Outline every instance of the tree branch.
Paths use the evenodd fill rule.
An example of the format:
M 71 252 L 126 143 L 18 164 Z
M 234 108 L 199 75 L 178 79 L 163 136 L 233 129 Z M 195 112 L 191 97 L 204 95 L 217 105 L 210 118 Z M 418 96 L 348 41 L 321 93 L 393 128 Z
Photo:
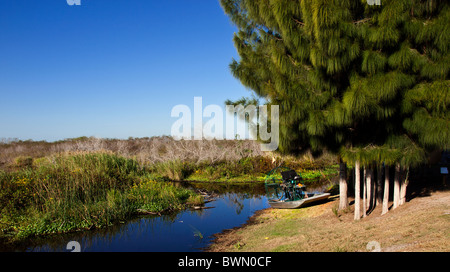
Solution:
M 357 24 L 364 23 L 371 20 L 373 18 L 366 18 L 361 20 L 355 21 L 352 22 L 355 24 Z
M 305 26 L 305 23 L 302 22 L 295 18 L 292 19 L 298 24 L 302 26 Z

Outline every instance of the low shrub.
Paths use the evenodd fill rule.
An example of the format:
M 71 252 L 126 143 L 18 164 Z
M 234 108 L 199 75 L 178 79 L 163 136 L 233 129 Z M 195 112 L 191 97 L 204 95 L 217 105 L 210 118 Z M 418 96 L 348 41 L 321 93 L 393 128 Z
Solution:
M 32 167 L 33 163 L 33 158 L 29 156 L 18 156 L 20 157 L 16 157 L 14 160 L 15 165 L 14 166 L 18 168 L 27 168 Z

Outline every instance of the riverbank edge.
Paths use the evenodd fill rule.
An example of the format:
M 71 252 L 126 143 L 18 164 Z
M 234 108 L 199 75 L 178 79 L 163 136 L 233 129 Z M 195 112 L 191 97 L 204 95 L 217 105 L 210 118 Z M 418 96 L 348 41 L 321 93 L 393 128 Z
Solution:
M 116 223 L 144 214 L 157 214 L 168 213 L 174 210 L 182 210 L 190 207 L 203 205 L 204 201 L 201 195 L 192 190 L 177 188 L 172 184 L 153 180 L 150 173 L 141 167 L 137 161 L 106 152 L 91 153 L 62 154 L 50 160 L 44 158 L 36 161 L 31 165 L 19 166 L 8 172 L 0 171 L 0 186 L 2 190 L 0 196 L 0 239 L 3 243 L 14 242 L 35 237 L 105 228 Z
M 219 179 L 215 180 L 207 179 L 188 179 L 190 178 L 179 180 L 169 180 L 172 182 L 182 182 L 205 183 L 219 183 L 232 184 L 237 183 L 235 184 L 254 183 L 264 183 L 265 181 L 265 177 L 260 178 L 241 176 L 243 177 L 239 177 L 227 179 Z M 311 178 L 303 178 L 303 182 L 307 185 L 315 182 L 318 180 L 328 179 L 329 180 L 338 176 L 338 172 L 334 173 L 333 173 L 326 175 L 317 175 L 317 177 Z M 319 170 L 314 170 L 318 173 L 320 173 L 322 169 L 317 169 Z
M 227 177 L 211 178 L 211 176 L 203 174 L 196 174 L 194 173 L 180 180 L 172 179 L 169 180 L 173 181 L 200 182 L 210 182 L 214 183 L 216 182 L 231 183 L 235 183 L 260 182 L 264 183 L 266 178 L 267 173 L 259 173 L 251 175 L 247 174 L 236 176 L 229 178 Z M 338 164 L 331 164 L 325 166 L 314 169 L 295 169 L 302 177 L 305 184 L 311 183 L 316 181 L 320 179 L 330 179 L 338 175 Z
M 431 194 L 410 199 L 406 204 L 385 215 L 381 216 L 381 207 L 377 207 L 372 214 L 358 221 L 352 220 L 353 205 L 346 211 L 339 211 L 335 210 L 339 202 L 338 196 L 332 196 L 332 200 L 320 205 L 311 206 L 306 208 L 312 210 L 301 212 L 302 209 L 284 210 L 269 208 L 257 211 L 242 225 L 214 234 L 211 242 L 204 252 L 247 252 L 262 251 L 293 252 L 303 252 L 307 251 L 320 252 L 339 252 L 370 251 L 367 247 L 370 241 L 380 242 L 382 252 L 423 251 L 427 252 L 442 251 L 446 252 L 450 250 L 450 231 L 444 227 L 450 223 L 450 190 L 446 189 L 442 191 L 435 191 Z M 300 233 L 294 231 L 290 234 L 283 234 L 282 240 L 290 242 L 271 249 L 265 246 L 273 237 L 258 236 L 257 242 L 255 242 L 256 232 L 289 222 L 290 221 L 303 222 L 309 225 L 309 229 L 319 227 L 319 224 L 325 227 L 317 232 L 329 233 L 331 237 L 323 237 L 330 246 L 325 247 L 318 245 L 322 242 L 317 242 L 315 247 L 299 250 L 294 247 L 289 250 L 279 250 L 297 240 Z M 251 242 L 250 248 L 245 244 Z M 291 216 L 286 216 L 286 213 L 291 213 Z M 347 245 L 342 242 L 349 241 Z M 331 234 L 335 235 L 333 240 Z M 389 227 L 389 223 L 394 225 Z
M 217 252 L 214 248 L 218 246 L 221 247 L 229 247 L 233 245 L 238 245 L 240 239 L 232 239 L 231 238 L 232 242 L 224 240 L 229 240 L 229 237 L 234 237 L 236 232 L 243 230 L 245 230 L 254 225 L 263 224 L 261 218 L 263 215 L 268 214 L 278 209 L 270 207 L 265 209 L 255 211 L 255 213 L 251 216 L 248 219 L 245 223 L 230 229 L 225 229 L 218 233 L 212 235 L 212 239 L 210 244 L 208 247 L 204 248 L 204 252 Z M 332 202 L 335 203 L 338 201 L 339 195 L 334 195 L 330 196 L 325 200 L 328 204 Z M 294 211 L 301 209 L 291 209 Z M 309 208 L 312 206 L 308 206 L 305 208 Z
M 230 246 L 234 244 L 230 242 L 226 242 L 222 241 L 222 240 L 227 238 L 233 236 L 233 234 L 240 230 L 242 230 L 250 226 L 254 225 L 259 224 L 258 218 L 263 214 L 270 211 L 274 209 L 270 207 L 268 208 L 256 211 L 253 215 L 248 218 L 247 221 L 239 226 L 234 227 L 229 229 L 225 229 L 218 233 L 216 233 L 212 235 L 212 239 L 208 247 L 203 248 L 203 252 L 219 252 L 215 250 L 216 245 L 217 246 Z M 238 239 L 236 239 L 236 242 L 238 242 Z

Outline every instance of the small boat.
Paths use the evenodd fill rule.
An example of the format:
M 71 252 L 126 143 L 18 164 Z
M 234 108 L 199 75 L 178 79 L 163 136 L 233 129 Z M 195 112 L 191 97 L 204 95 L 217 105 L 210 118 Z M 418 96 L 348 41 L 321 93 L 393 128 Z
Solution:
M 266 193 L 269 203 L 272 208 L 281 209 L 294 209 L 303 207 L 311 203 L 327 199 L 330 195 L 329 193 L 319 192 L 310 193 L 306 192 L 306 187 L 301 183 L 303 178 L 293 170 L 286 167 L 281 166 L 273 169 L 266 175 L 265 184 Z
M 288 201 L 279 201 L 275 199 L 269 199 L 269 204 L 270 204 L 272 208 L 281 209 L 294 209 L 303 207 L 310 203 L 318 201 L 327 199 L 331 195 L 328 193 L 320 193 L 318 194 L 308 194 L 308 196 L 309 197 L 298 200 Z

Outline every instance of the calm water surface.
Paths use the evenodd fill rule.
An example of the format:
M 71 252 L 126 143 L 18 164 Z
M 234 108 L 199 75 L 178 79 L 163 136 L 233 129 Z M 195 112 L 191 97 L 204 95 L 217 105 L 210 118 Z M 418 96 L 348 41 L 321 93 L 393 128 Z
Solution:
M 69 241 L 76 241 L 80 243 L 82 252 L 191 252 L 200 251 L 212 242 L 212 235 L 228 229 L 242 225 L 257 211 L 269 207 L 266 197 L 263 184 L 220 185 L 212 184 L 190 183 L 189 185 L 183 184 L 178 186 L 189 186 L 214 191 L 217 195 L 216 199 L 204 206 L 215 208 L 200 210 L 187 210 L 167 215 L 142 217 L 101 230 L 83 232 L 61 235 L 57 235 L 41 240 L 28 241 L 28 245 L 24 245 L 12 249 L 18 251 L 48 251 L 67 252 L 66 246 Z

